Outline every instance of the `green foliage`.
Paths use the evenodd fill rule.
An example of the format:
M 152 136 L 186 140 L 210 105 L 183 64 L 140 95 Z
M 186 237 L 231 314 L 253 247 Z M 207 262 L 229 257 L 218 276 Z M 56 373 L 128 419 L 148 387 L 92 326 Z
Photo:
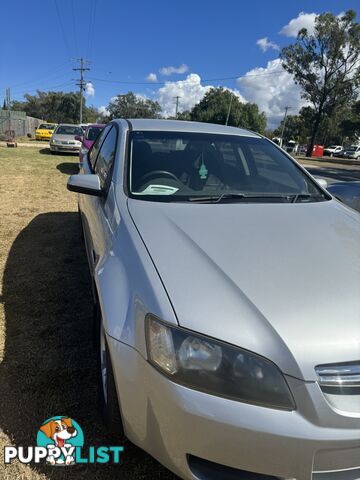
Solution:
M 307 138 L 310 134 L 308 124 L 303 116 L 300 114 L 298 115 L 288 115 L 286 120 L 284 132 L 284 139 L 283 137 L 285 143 L 290 140 L 294 140 L 299 143 L 307 143 Z M 280 124 L 273 132 L 273 136 L 277 137 L 281 136 L 284 120 L 282 120 Z
M 116 118 L 160 118 L 161 108 L 158 102 L 138 96 L 132 92 L 128 92 L 127 94 L 121 95 L 117 95 L 115 99 L 109 103 L 107 109 L 109 112 L 109 116 L 110 120 Z
M 14 101 L 11 106 L 12 110 L 25 111 L 27 115 L 51 122 L 60 123 L 79 123 L 80 99 L 80 94 L 73 92 L 47 92 L 37 91 L 36 95 L 24 94 L 25 101 Z M 83 123 L 95 122 L 98 116 L 98 114 L 95 108 L 86 106 L 86 100 L 84 97 L 83 102 Z
M 250 103 L 242 103 L 237 96 L 230 91 L 222 87 L 212 88 L 208 91 L 200 102 L 194 106 L 190 113 L 190 119 L 194 121 L 221 124 L 226 124 L 227 117 L 229 113 L 228 124 L 230 126 L 241 127 L 263 133 L 266 127 L 266 115 L 262 112 L 260 113 L 257 105 Z
M 360 100 L 356 100 L 351 107 L 349 116 L 343 119 L 339 126 L 342 133 L 344 137 L 349 138 L 350 142 L 360 139 Z
M 191 119 L 191 112 L 187 110 L 186 111 L 180 112 L 178 112 L 177 120 L 190 121 Z
M 336 17 L 331 13 L 325 13 L 318 16 L 315 22 L 314 34 L 310 35 L 306 29 L 300 30 L 295 43 L 282 49 L 280 56 L 282 60 L 283 67 L 294 76 L 294 81 L 302 87 L 302 96 L 312 104 L 314 113 L 309 151 L 310 152 L 314 143 L 321 123 L 326 117 L 330 118 L 339 107 L 355 99 L 360 82 L 360 68 L 359 64 L 360 48 L 360 24 L 355 21 L 356 15 L 354 11 L 350 10 L 340 17 Z

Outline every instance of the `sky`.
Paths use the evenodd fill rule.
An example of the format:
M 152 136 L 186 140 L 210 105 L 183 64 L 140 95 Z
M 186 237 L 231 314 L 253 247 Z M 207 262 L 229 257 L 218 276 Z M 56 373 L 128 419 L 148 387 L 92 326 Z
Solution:
M 179 95 L 179 111 L 191 109 L 212 86 L 223 86 L 233 91 L 243 101 L 256 102 L 267 115 L 269 128 L 273 128 L 281 121 L 286 106 L 292 107 L 289 113 L 295 114 L 304 104 L 299 87 L 295 85 L 291 76 L 284 71 L 278 58 L 280 49 L 293 42 L 299 29 L 305 27 L 311 31 L 317 14 L 331 10 L 336 16 L 349 9 L 357 10 L 360 0 L 224 0 L 220 1 L 206 0 L 139 0 L 130 2 L 121 0 L 48 0 L 40 2 L 19 0 L 1 3 L 2 18 L 10 21 L 1 21 L 0 38 L 1 51 L 0 62 L 0 105 L 2 105 L 6 87 L 10 88 L 12 100 L 22 100 L 24 93 L 34 94 L 37 90 L 50 91 L 75 91 L 78 72 L 71 70 L 78 66 L 76 59 L 82 57 L 89 60 L 85 74 L 87 103 L 103 111 L 114 96 L 132 91 L 141 96 L 159 101 L 165 115 L 175 115 L 175 96 Z

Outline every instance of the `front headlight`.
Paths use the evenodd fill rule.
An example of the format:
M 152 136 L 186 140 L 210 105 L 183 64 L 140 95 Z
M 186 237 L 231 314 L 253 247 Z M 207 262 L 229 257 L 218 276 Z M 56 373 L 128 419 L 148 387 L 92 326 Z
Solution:
M 87 148 L 82 146 L 80 149 L 81 154 L 84 155 L 88 153 L 88 149 Z
M 295 410 L 295 404 L 289 388 L 283 375 L 275 364 L 261 356 L 226 343 L 180 328 L 171 326 L 164 323 L 152 315 L 148 315 L 146 322 L 146 336 L 149 362 L 172 380 L 191 388 L 215 395 L 235 400 L 267 407 L 289 410 Z

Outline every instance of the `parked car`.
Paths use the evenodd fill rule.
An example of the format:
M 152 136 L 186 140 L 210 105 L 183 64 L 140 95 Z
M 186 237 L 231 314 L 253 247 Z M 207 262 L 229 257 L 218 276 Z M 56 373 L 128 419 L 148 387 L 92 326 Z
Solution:
M 48 123 L 44 123 L 39 125 L 35 132 L 35 139 L 38 140 L 50 140 L 51 137 L 57 125 Z
M 331 156 L 331 157 L 335 156 L 339 156 L 343 150 L 343 146 L 337 145 L 333 145 L 324 149 L 324 156 Z
M 59 124 L 55 130 L 50 140 L 50 149 L 51 153 L 63 152 L 67 152 L 78 153 L 80 149 L 81 145 L 80 141 L 75 139 L 76 136 L 83 134 L 82 128 L 78 125 L 68 124 Z
M 87 127 L 83 135 L 79 135 L 75 136 L 75 139 L 81 142 L 81 147 L 79 153 L 79 159 L 81 165 L 83 156 L 87 153 L 92 146 L 98 136 L 105 126 L 105 124 L 91 124 L 87 126 Z
M 328 191 L 335 197 L 347 205 L 356 210 L 360 212 L 360 181 L 354 181 L 352 182 L 337 182 L 327 186 Z
M 297 143 L 293 140 L 289 140 L 287 143 L 285 148 L 286 152 L 291 153 L 297 154 L 299 148 L 299 144 Z
M 305 145 L 300 145 L 298 149 L 298 154 L 301 155 L 306 155 L 307 151 L 307 146 Z
M 79 192 L 79 204 L 94 291 L 96 334 L 99 364 L 100 395 L 105 417 L 120 439 L 121 432 L 183 479 L 247 478 L 264 479 L 358 478 L 360 459 L 359 345 L 360 305 L 360 214 L 341 204 L 326 191 L 292 157 L 270 141 L 253 132 L 226 126 L 181 121 L 120 119 L 108 123 L 84 158 L 81 174 L 69 177 L 68 190 Z
M 347 148 L 343 151 L 342 156 L 344 158 L 354 159 L 358 159 L 360 156 L 360 146 L 356 145 L 353 145 L 348 148 Z

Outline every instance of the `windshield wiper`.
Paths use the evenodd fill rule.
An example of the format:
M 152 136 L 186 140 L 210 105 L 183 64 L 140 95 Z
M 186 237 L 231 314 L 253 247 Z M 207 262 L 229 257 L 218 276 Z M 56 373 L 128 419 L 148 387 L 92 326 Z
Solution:
M 224 200 L 248 200 L 255 199 L 253 200 L 262 199 L 277 199 L 291 201 L 293 200 L 293 195 L 277 194 L 254 194 L 232 193 L 224 193 L 218 196 L 214 195 L 215 196 L 203 196 L 189 197 L 188 201 L 196 203 L 220 203 Z
M 292 203 L 296 203 L 299 201 L 304 200 L 308 201 L 314 199 L 323 199 L 325 198 L 325 194 L 307 194 L 301 193 L 303 194 L 297 194 L 292 196 L 291 201 Z

